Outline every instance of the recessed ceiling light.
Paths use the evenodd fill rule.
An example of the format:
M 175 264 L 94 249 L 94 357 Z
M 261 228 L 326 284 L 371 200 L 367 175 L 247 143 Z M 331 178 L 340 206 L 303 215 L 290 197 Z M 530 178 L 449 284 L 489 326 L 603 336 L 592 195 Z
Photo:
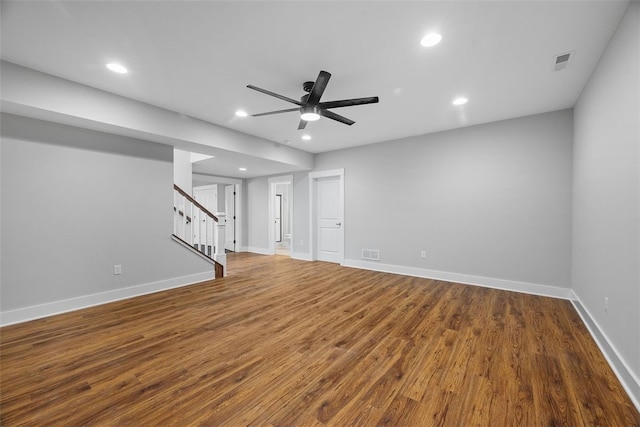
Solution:
M 301 138 L 304 140 L 311 140 L 311 136 L 307 134 L 304 135 L 303 134 Z
M 247 168 L 243 167 L 239 167 L 238 170 L 241 171 L 247 171 Z
M 452 101 L 452 104 L 458 106 L 466 104 L 468 101 L 468 99 L 464 97 L 458 97 Z
M 237 110 L 235 113 L 236 116 L 241 117 L 247 117 L 248 115 L 248 113 L 246 111 L 242 110 Z
M 109 63 L 105 65 L 108 69 L 116 73 L 123 74 L 129 73 L 128 72 L 127 68 L 126 68 L 120 64 L 116 63 Z
M 440 34 L 434 33 L 429 33 L 423 37 L 420 43 L 423 47 L 431 47 L 436 45 L 441 41 L 442 37 Z

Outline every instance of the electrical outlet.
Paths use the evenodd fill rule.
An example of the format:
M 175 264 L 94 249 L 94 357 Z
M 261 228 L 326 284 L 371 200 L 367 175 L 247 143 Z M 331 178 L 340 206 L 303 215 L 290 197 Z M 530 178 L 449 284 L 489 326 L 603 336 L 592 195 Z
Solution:
M 608 305 L 609 301 L 608 297 L 605 297 L 604 300 L 604 308 L 606 313 L 608 313 Z
M 300 246 L 304 246 L 304 240 L 300 240 Z
M 420 253 L 420 257 L 423 259 L 426 259 L 426 251 L 421 251 Z
M 114 275 L 118 275 L 122 274 L 122 265 L 114 265 Z

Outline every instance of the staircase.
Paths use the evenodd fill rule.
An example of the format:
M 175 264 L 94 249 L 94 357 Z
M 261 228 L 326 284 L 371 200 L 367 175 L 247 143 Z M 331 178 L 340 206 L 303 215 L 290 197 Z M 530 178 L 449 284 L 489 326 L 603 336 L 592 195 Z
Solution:
M 189 249 L 214 265 L 215 278 L 223 278 L 226 264 L 225 243 L 225 213 L 213 214 L 178 186 L 174 184 L 174 229 L 172 237 L 176 241 Z

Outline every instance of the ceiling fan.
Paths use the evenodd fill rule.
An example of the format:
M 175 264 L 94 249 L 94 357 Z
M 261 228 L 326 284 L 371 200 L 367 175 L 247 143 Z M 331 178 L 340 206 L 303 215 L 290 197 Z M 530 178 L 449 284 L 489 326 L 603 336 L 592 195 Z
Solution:
M 248 88 L 258 91 L 277 98 L 297 105 L 299 107 L 256 114 L 251 117 L 255 117 L 297 111 L 300 111 L 300 121 L 298 126 L 298 130 L 304 129 L 309 121 L 316 121 L 322 116 L 345 124 L 350 126 L 355 123 L 354 121 L 328 110 L 328 109 L 359 105 L 374 103 L 378 103 L 380 98 L 376 97 L 357 98 L 324 102 L 319 102 L 332 74 L 321 70 L 315 82 L 309 81 L 303 83 L 303 90 L 308 93 L 301 97 L 300 101 L 251 85 L 247 85 Z

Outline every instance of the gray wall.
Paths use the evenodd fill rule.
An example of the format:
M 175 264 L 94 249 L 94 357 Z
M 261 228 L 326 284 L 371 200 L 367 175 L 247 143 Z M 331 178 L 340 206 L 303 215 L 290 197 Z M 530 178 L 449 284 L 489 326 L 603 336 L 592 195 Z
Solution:
M 173 174 L 172 147 L 32 119 L 2 114 L 1 168 L 1 224 L 2 280 L 0 310 L 6 311 L 89 295 L 212 271 L 212 266 L 173 242 L 170 237 L 173 230 L 172 195 Z M 116 276 L 113 270 L 115 264 L 122 264 L 123 274 Z
M 293 223 L 293 232 L 292 253 L 292 257 L 305 258 L 310 257 L 309 236 L 309 181 L 307 172 L 301 172 L 293 175 L 293 198 L 294 202 Z
M 345 168 L 345 259 L 360 260 L 362 248 L 380 250 L 380 263 L 569 288 L 571 283 L 571 196 L 572 110 L 554 112 L 327 153 L 316 155 L 316 170 Z M 426 259 L 419 258 L 422 250 L 426 251 Z
M 248 250 L 261 253 L 268 252 L 269 248 L 268 235 L 268 205 L 269 189 L 267 176 L 262 178 L 246 179 L 246 188 L 247 202 L 245 211 L 247 215 L 247 242 Z
M 575 107 L 573 232 L 573 288 L 578 297 L 637 378 L 640 376 L 640 126 L 640 3 L 632 2 Z M 608 313 L 604 307 L 604 297 L 609 299 Z
M 188 194 L 193 195 L 193 184 L 192 171 L 191 154 L 190 152 L 177 149 L 173 149 L 173 182 L 184 191 Z

